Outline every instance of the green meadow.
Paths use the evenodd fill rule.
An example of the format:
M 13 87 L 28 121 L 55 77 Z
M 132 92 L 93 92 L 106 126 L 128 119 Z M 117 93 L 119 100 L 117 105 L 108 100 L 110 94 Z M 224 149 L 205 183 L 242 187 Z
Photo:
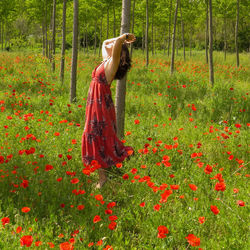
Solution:
M 235 67 L 235 55 L 228 54 L 225 62 L 222 53 L 214 52 L 215 83 L 213 87 L 209 82 L 209 70 L 205 60 L 205 51 L 196 51 L 184 62 L 180 52 L 176 59 L 174 75 L 170 75 L 170 59 L 159 50 L 146 68 L 143 52 L 133 51 L 133 65 L 127 77 L 125 132 L 123 142 L 134 148 L 135 153 L 130 159 L 107 170 L 109 179 L 101 190 L 94 189 L 98 179 L 97 173 L 87 171 L 81 160 L 81 137 L 83 133 L 86 101 L 92 71 L 102 60 L 92 53 L 87 54 L 79 53 L 77 74 L 77 100 L 74 104 L 69 101 L 70 87 L 71 53 L 66 54 L 66 65 L 65 80 L 63 84 L 59 81 L 60 55 L 56 55 L 56 72 L 52 73 L 49 61 L 38 52 L 27 52 L 4 52 L 0 54 L 0 227 L 0 249 L 21 249 L 22 241 L 29 241 L 32 249 L 169 249 L 189 249 L 195 247 L 203 249 L 249 249 L 249 196 L 248 192 L 249 166 L 249 138 L 250 116 L 249 108 L 250 72 L 249 54 L 240 54 L 240 68 Z M 113 100 L 115 100 L 116 81 L 112 85 Z

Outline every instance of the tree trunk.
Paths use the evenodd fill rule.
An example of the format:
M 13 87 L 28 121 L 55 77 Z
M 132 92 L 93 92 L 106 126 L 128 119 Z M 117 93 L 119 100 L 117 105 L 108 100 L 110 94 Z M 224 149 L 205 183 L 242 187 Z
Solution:
M 177 18 L 178 8 L 179 0 L 176 0 L 176 7 L 175 11 L 174 24 L 172 38 L 172 50 L 171 65 L 171 75 L 173 74 L 174 70 L 174 63 L 175 47 L 175 38 L 176 28 Z
M 134 33 L 134 19 L 135 5 L 136 0 L 134 0 L 133 3 L 133 7 L 132 22 L 132 33 Z M 131 43 L 130 45 L 131 47 L 130 56 L 132 59 L 133 47 L 133 43 Z
M 152 57 L 154 54 L 154 7 L 152 7 L 152 26 L 151 33 L 152 31 L 151 36 L 151 45 Z
M 96 56 L 97 39 L 97 19 L 95 19 L 95 32 L 94 45 L 94 53 Z
M 100 35 L 99 48 L 99 58 L 101 56 L 102 42 L 102 23 L 103 17 L 101 17 L 100 31 Z
M 144 55 L 145 43 L 145 32 L 144 25 L 144 21 L 143 19 L 142 26 L 142 49 Z
M 177 30 L 176 34 L 177 32 L 175 40 L 176 42 L 176 47 L 175 45 L 176 49 L 176 55 L 178 56 L 179 42 L 179 28 L 178 21 L 176 25 L 177 25 Z
M 208 17 L 208 0 L 206 0 L 206 25 L 205 40 L 205 45 L 206 61 L 207 65 L 208 63 L 208 47 L 207 49 L 208 45 L 208 28 L 209 24 Z
M 88 24 L 86 25 L 85 36 L 85 40 L 86 44 L 85 42 L 86 45 L 86 50 L 88 55 Z
M 56 0 L 53 0 L 53 11 L 52 26 L 52 70 L 54 73 L 55 69 L 55 41 L 56 31 L 55 27 L 56 17 Z
M 239 67 L 239 57 L 238 42 L 238 34 L 239 18 L 239 0 L 237 0 L 237 7 L 236 18 L 235 33 L 235 40 L 236 56 L 236 66 Z
M 2 25 L 1 38 L 2 52 L 4 48 L 3 49 L 4 43 L 4 21 L 2 21 Z
M 76 92 L 77 74 L 77 65 L 78 47 L 78 0 L 74 0 L 74 8 L 73 27 L 73 32 L 72 51 L 72 60 L 71 77 L 71 81 L 70 98 L 70 102 L 76 102 Z
M 185 62 L 186 57 L 185 59 L 185 47 L 184 32 L 184 25 L 182 15 L 181 6 L 181 2 L 180 4 L 180 14 L 181 22 L 182 36 L 183 51 L 183 57 Z
M 146 0 L 146 27 L 145 40 L 146 56 L 146 66 L 148 66 L 149 62 L 149 55 L 148 40 L 148 35 L 149 23 L 148 8 L 148 0 Z
M 191 58 L 192 54 L 192 41 L 191 40 L 192 28 L 190 28 L 189 41 L 189 55 Z
M 125 106 L 126 86 L 126 74 L 125 76 L 122 80 L 118 80 L 117 82 L 116 93 L 116 109 L 117 129 L 117 135 L 119 138 L 123 137 L 124 133 L 125 113 Z M 122 17 L 120 34 L 127 33 L 129 33 L 130 25 L 130 14 L 131 0 L 123 0 L 122 3 Z
M 212 18 L 212 0 L 209 0 L 209 80 L 212 85 L 214 85 L 214 78 L 213 61 L 213 35 Z
M 43 48 L 42 46 L 43 56 L 45 56 L 45 26 L 43 21 L 42 26 L 42 44 Z
M 107 32 L 106 39 L 110 38 L 109 37 L 109 6 L 107 6 Z
M 224 61 L 226 61 L 226 53 L 227 47 L 226 32 L 226 18 L 224 15 Z
M 113 37 L 116 37 L 116 22 L 115 7 L 115 1 L 113 0 L 113 20 L 114 18 L 113 23 Z
M 170 48 L 171 34 L 171 21 L 172 7 L 172 0 L 170 2 L 169 16 L 169 20 L 168 33 L 168 58 L 170 53 Z
M 66 6 L 67 0 L 63 0 L 63 9 L 62 32 L 62 40 L 61 57 L 61 64 L 60 75 L 60 79 L 63 84 L 64 81 L 64 73 L 65 57 L 65 49 L 66 33 Z
M 47 59 L 49 55 L 48 54 L 48 44 L 47 29 L 47 0 L 45 0 L 45 17 L 44 15 L 45 23 L 45 52 Z

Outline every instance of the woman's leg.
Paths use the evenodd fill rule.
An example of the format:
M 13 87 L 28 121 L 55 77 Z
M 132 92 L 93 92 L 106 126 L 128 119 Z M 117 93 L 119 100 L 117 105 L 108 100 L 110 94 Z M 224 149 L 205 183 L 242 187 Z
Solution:
M 98 168 L 99 180 L 99 181 L 97 185 L 96 184 L 96 188 L 100 188 L 106 183 L 107 179 L 106 170 L 102 168 L 100 168 L 99 170 Z

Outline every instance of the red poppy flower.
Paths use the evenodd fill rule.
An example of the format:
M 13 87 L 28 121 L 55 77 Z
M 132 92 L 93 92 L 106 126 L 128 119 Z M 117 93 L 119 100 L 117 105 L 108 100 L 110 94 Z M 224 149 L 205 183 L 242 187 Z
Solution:
M 24 213 L 28 213 L 30 210 L 30 208 L 28 207 L 24 207 L 20 210 Z
M 100 221 L 101 221 L 101 217 L 98 215 L 97 215 L 93 218 L 93 222 L 96 223 Z
M 111 222 L 108 227 L 109 227 L 110 230 L 114 230 L 116 228 L 117 224 L 115 221 L 111 221 Z
M 145 202 L 143 202 L 139 205 L 142 207 L 145 207 Z
M 124 174 L 122 178 L 125 180 L 129 179 L 129 175 L 128 174 Z
M 71 181 L 72 184 L 77 184 L 79 181 L 79 179 L 77 178 L 73 178 Z
M 115 202 L 111 202 L 107 204 L 107 208 L 109 209 L 115 207 L 116 205 L 116 203 Z
M 204 171 L 206 174 L 210 174 L 213 170 L 212 166 L 208 165 L 207 165 L 204 170 Z
M 35 246 L 41 246 L 42 244 L 42 242 L 40 241 L 36 241 L 35 244 Z
M 220 183 L 216 183 L 215 188 L 216 191 L 225 191 L 226 187 L 226 184 L 223 182 L 218 182 Z
M 218 208 L 216 207 L 218 206 L 212 205 L 211 204 L 210 208 L 212 212 L 216 215 L 220 212 Z
M 199 217 L 199 223 L 202 224 L 205 222 L 205 217 Z
M 52 242 L 48 242 L 48 244 L 50 248 L 54 248 L 54 244 Z
M 134 124 L 139 124 L 140 122 L 137 118 L 135 121 L 134 119 Z
M 53 169 L 53 166 L 48 164 L 45 166 L 45 171 L 49 171 Z
M 165 190 L 165 192 L 161 194 L 161 198 L 162 197 L 160 201 L 162 203 L 167 202 L 167 198 L 172 194 L 172 190 L 171 189 L 169 190 Z
M 72 244 L 68 242 L 63 242 L 65 243 L 61 243 L 60 246 L 60 250 L 73 250 L 74 248 Z
M 155 206 L 154 204 L 154 209 L 155 211 L 159 211 L 161 207 L 161 205 L 157 204 Z
M 241 200 L 238 200 L 237 203 L 239 206 L 245 206 L 245 202 Z
M 21 247 L 22 246 L 30 247 L 33 241 L 33 237 L 29 235 L 25 235 L 27 236 L 23 236 L 20 240 Z
M 158 231 L 158 236 L 156 237 L 161 238 L 165 238 L 166 236 L 167 233 L 168 235 L 169 231 L 166 226 L 162 225 L 161 225 L 157 227 Z
M 189 184 L 189 187 L 194 191 L 195 191 L 199 188 L 194 184 Z
M 8 217 L 3 217 L 1 220 L 3 226 L 7 224 L 9 224 L 10 220 Z
M 170 188 L 173 190 L 178 190 L 179 189 L 179 185 L 170 185 Z
M 198 238 L 194 235 L 192 234 L 190 234 L 186 237 L 185 237 L 188 241 L 188 243 L 192 246 L 200 246 L 200 238 Z
M 22 231 L 22 227 L 20 226 L 19 225 L 16 229 L 16 233 L 18 234 Z
M 85 206 L 83 205 L 78 205 L 77 208 L 79 210 L 83 210 Z
M 101 246 L 103 244 L 103 240 L 99 240 L 96 244 L 96 246 Z
M 111 221 L 114 221 L 118 219 L 119 218 L 115 215 L 111 215 L 113 216 L 109 216 L 109 220 Z

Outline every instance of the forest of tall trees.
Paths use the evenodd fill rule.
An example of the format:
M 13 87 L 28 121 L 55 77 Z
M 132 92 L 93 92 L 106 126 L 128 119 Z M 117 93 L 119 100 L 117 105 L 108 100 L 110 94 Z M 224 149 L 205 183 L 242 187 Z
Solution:
M 63 15 L 63 5 L 65 4 L 67 9 L 65 20 L 66 20 L 65 45 L 66 49 L 72 47 L 73 23 L 73 1 L 69 0 L 65 3 L 61 0 L 54 1 L 50 0 L 1 0 L 0 11 L 0 46 L 2 50 L 17 49 L 27 47 L 39 47 L 53 60 L 54 49 L 61 50 Z M 134 20 L 130 22 L 131 29 L 135 33 L 137 40 L 133 47 L 143 49 L 148 46 L 149 50 L 154 54 L 159 50 L 167 50 L 169 56 L 174 25 L 176 1 L 170 0 L 163 0 L 155 1 L 149 0 L 135 1 L 131 1 L 131 11 Z M 226 58 L 226 52 L 236 52 L 249 51 L 250 31 L 249 16 L 250 10 L 249 5 L 247 0 L 214 0 L 210 2 L 213 6 L 213 50 L 223 50 Z M 104 0 L 106 1 L 79 0 L 79 35 L 78 39 L 80 48 L 87 52 L 91 49 L 96 53 L 99 45 L 102 40 L 107 38 L 116 36 L 119 32 L 119 28 L 121 23 L 121 15 L 122 7 L 121 0 Z M 179 0 L 179 8 L 177 12 L 176 23 L 176 34 L 175 43 L 176 49 L 187 48 L 191 52 L 192 49 L 203 49 L 207 48 L 208 43 L 207 20 L 208 16 L 207 11 L 208 5 L 206 0 Z M 148 27 L 147 22 L 146 6 L 148 6 Z M 52 32 L 55 28 L 55 34 Z

